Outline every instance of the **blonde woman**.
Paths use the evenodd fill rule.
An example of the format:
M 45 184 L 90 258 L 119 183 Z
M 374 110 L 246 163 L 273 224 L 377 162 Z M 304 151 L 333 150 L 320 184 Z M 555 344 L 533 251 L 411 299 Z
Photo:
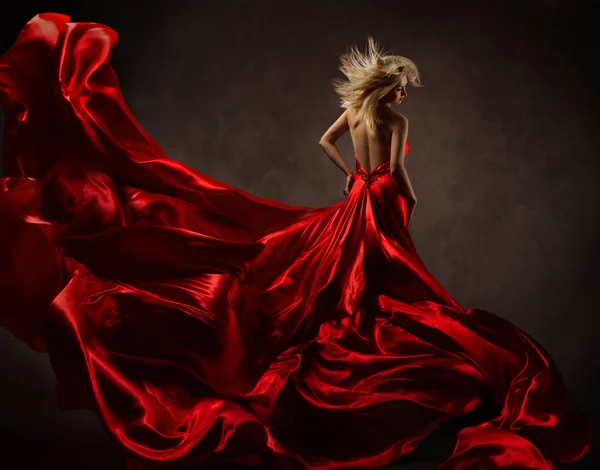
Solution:
M 400 105 L 407 94 L 406 88 L 409 84 L 416 87 L 421 86 L 417 67 L 412 60 L 401 56 L 383 54 L 378 48 L 374 39 L 369 36 L 367 53 L 363 54 L 355 47 L 341 57 L 340 71 L 347 77 L 347 81 L 334 81 L 335 90 L 341 98 L 342 106 L 345 110 L 342 114 L 321 138 L 320 145 L 332 161 L 346 173 L 347 177 L 344 194 L 348 196 L 354 177 L 334 143 L 350 129 L 360 176 L 375 170 L 387 166 L 391 175 L 397 182 L 400 190 L 405 197 L 408 207 L 409 220 L 411 219 L 417 200 L 404 165 L 404 159 L 408 151 L 408 118 L 390 108 L 392 104 Z
M 345 111 L 320 140 L 326 153 L 348 176 L 344 199 L 325 208 L 291 206 L 250 195 L 169 158 L 128 111 L 109 57 L 118 35 L 105 25 L 71 22 L 67 16 L 51 13 L 36 16 L 24 27 L 12 48 L 0 57 L 0 103 L 5 110 L 4 177 L 0 181 L 0 246 L 3 263 L 0 267 L 0 325 L 39 352 L 48 353 L 59 382 L 59 404 L 67 409 L 93 409 L 115 443 L 125 448 L 134 468 L 175 465 L 194 469 L 206 465 L 328 469 L 382 466 L 412 452 L 438 427 L 453 418 L 482 411 L 477 421 L 461 431 L 443 469 L 506 468 L 550 469 L 554 463 L 577 461 L 589 450 L 590 434 L 586 418 L 568 409 L 561 375 L 547 353 L 519 328 L 485 310 L 463 308 L 425 268 L 406 229 L 417 202 L 403 163 L 408 149 L 408 120 L 390 107 L 405 98 L 407 85 L 419 86 L 417 67 L 407 58 L 382 53 L 370 39 L 365 54 L 355 48 L 342 57 L 341 68 L 348 80 L 334 83 Z M 334 142 L 350 129 L 356 153 L 356 173 L 349 170 Z

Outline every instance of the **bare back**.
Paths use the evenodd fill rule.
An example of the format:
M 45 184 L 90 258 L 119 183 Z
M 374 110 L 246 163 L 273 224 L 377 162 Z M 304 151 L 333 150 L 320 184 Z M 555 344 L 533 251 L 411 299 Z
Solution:
M 375 131 L 371 130 L 363 120 L 359 119 L 353 110 L 349 110 L 347 118 L 356 158 L 365 171 L 370 172 L 384 161 L 390 159 L 391 154 L 392 132 L 392 124 L 396 121 L 400 114 L 390 109 L 384 109 L 380 117 L 384 121 L 375 127 Z

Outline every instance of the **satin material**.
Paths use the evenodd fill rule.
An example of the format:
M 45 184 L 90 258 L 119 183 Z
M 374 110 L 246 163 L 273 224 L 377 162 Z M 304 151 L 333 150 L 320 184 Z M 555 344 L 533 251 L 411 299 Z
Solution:
M 563 380 L 552 359 L 532 338 L 507 321 L 488 312 L 460 306 L 424 266 L 407 231 L 407 206 L 385 162 L 368 173 L 357 163 L 349 198 L 323 208 L 297 207 L 255 197 L 168 158 L 127 109 L 109 58 L 118 35 L 105 25 L 70 22 L 65 15 L 42 14 L 29 21 L 10 50 L 0 58 L 0 99 L 6 115 L 0 216 L 2 326 L 36 350 L 48 352 L 59 381 L 58 394 L 61 407 L 94 409 L 109 432 L 131 455 L 148 463 L 244 462 L 259 466 L 324 469 L 381 466 L 413 451 L 424 438 L 444 422 L 485 406 L 498 410 L 492 419 L 463 429 L 442 468 L 449 470 L 487 468 L 553 469 L 553 464 L 576 461 L 589 450 L 590 430 L 584 415 L 568 410 Z

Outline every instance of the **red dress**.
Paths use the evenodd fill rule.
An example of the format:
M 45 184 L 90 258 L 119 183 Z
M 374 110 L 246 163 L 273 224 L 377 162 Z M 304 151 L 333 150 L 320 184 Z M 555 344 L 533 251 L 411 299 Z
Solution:
M 460 430 L 454 451 L 443 464 L 444 469 L 504 468 L 553 469 L 553 464 L 577 460 L 589 450 L 590 430 L 584 415 L 568 410 L 563 380 L 552 359 L 532 338 L 504 319 L 482 310 L 462 308 L 426 269 L 407 231 L 407 209 L 385 162 L 369 173 L 358 166 L 349 197 L 326 208 L 296 207 L 256 197 L 169 159 L 137 122 L 125 104 L 109 57 L 118 35 L 108 27 L 92 23 L 72 23 L 62 14 L 37 15 L 26 25 L 12 48 L 0 58 L 0 100 L 5 112 L 3 189 L 0 193 L 1 298 L 0 325 L 38 351 L 48 352 L 59 381 L 58 394 L 61 407 L 94 409 L 110 434 L 133 456 L 148 462 L 186 463 L 236 460 L 264 467 L 276 461 L 277 469 L 294 464 L 316 469 L 381 466 L 411 452 L 440 424 L 485 405 L 498 411 L 492 419 Z

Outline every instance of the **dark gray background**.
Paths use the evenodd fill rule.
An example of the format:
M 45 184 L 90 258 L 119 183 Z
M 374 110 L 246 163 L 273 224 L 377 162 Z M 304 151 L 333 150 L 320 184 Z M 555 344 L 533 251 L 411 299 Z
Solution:
M 8 48 L 24 24 L 38 12 L 55 11 L 69 14 L 73 20 L 106 23 L 121 36 L 112 56 L 126 98 L 135 116 L 172 158 L 259 196 L 305 206 L 326 206 L 343 198 L 344 176 L 319 148 L 318 139 L 341 112 L 330 81 L 338 76 L 338 56 L 354 42 L 363 47 L 369 34 L 378 38 L 385 48 L 414 59 L 421 71 L 424 88 L 408 88 L 408 97 L 398 109 L 409 118 L 411 151 L 407 166 L 419 201 L 411 231 L 425 264 L 464 307 L 480 307 L 508 319 L 533 336 L 551 353 L 564 375 L 573 407 L 585 410 L 596 424 L 599 416 L 598 341 L 599 220 L 597 76 L 592 73 L 599 56 L 593 45 L 592 2 L 560 1 L 318 1 L 145 1 L 143 10 L 131 7 L 132 2 L 28 2 L 2 14 L 2 51 Z M 44 461 L 79 468 L 73 453 L 96 455 L 96 468 L 116 468 L 121 459 L 92 413 L 60 410 L 55 403 L 53 374 L 46 356 L 34 353 L 2 330 L 0 334 L 0 419 L 1 447 L 33 446 Z M 600 469 L 597 452 L 567 469 Z M 345 135 L 338 146 L 353 167 L 350 137 Z

